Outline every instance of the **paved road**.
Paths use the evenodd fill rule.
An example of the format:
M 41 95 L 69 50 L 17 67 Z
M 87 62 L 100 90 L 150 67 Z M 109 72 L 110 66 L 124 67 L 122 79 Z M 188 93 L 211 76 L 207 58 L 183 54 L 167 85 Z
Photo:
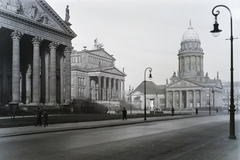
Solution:
M 216 116 L 200 117 L 167 121 L 160 121 L 130 125 L 91 129 L 49 133 L 7 137 L 0 138 L 0 160 L 7 160 L 17 159 L 22 160 L 36 160 L 41 159 L 48 160 L 57 159 L 61 160 L 72 159 L 103 160 L 107 159 L 114 160 L 130 160 L 134 159 L 138 160 L 173 160 L 171 159 L 184 160 L 235 160 L 240 159 L 239 151 L 240 145 L 239 140 L 228 140 L 229 128 L 229 115 L 222 115 L 220 116 Z M 239 126 L 240 118 L 236 116 L 236 134 L 240 139 L 240 130 Z

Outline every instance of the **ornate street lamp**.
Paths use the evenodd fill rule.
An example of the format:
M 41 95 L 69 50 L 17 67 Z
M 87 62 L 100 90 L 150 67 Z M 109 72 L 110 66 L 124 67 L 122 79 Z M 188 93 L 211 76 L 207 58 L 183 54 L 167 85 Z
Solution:
M 209 91 L 209 115 L 211 115 L 211 92 L 214 94 L 214 90 L 214 88 L 210 88 Z M 212 95 L 213 103 L 213 108 L 214 106 L 214 95 L 213 96 Z
M 149 72 L 149 78 L 152 78 L 152 73 L 151 75 L 152 68 L 151 67 L 147 67 L 144 72 L 144 120 L 148 120 L 146 118 L 146 71 L 149 69 L 150 74 Z
M 215 17 L 214 29 L 211 31 L 209 32 L 213 33 L 214 36 L 218 36 L 221 31 L 218 27 L 219 26 L 217 22 L 217 17 L 220 13 L 220 11 L 218 10 L 215 12 L 214 10 L 218 7 L 223 7 L 227 9 L 229 11 L 230 15 L 230 29 L 231 29 L 230 33 L 231 35 L 230 34 L 231 53 L 230 51 L 231 57 L 231 62 L 230 60 L 231 66 L 230 71 L 231 71 L 230 75 L 231 81 L 230 98 L 230 110 L 229 108 L 230 114 L 230 132 L 229 139 L 236 139 L 235 132 L 235 120 L 234 116 L 235 112 L 234 99 L 234 87 L 233 70 L 233 39 L 232 18 L 232 14 L 230 10 L 227 6 L 223 5 L 217 5 L 212 9 L 212 13 Z

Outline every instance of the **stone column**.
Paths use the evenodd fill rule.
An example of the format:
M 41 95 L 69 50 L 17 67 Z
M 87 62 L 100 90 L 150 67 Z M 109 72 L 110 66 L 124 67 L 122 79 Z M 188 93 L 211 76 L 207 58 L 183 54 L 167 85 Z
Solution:
M 56 49 L 59 44 L 55 42 L 51 42 L 53 43 L 50 43 L 49 48 L 50 46 L 50 104 L 54 105 L 55 103 L 56 105 Z
M 20 101 L 20 39 L 23 34 L 22 32 L 18 31 L 13 31 L 11 35 L 13 41 L 12 52 L 12 103 L 19 103 Z
M 179 106 L 181 110 L 182 107 L 182 91 L 179 91 Z
M 200 91 L 200 107 L 203 107 L 202 103 L 203 105 L 203 94 L 201 89 Z
M 30 104 L 31 102 L 31 72 L 32 74 L 31 66 L 32 65 L 28 64 L 28 68 L 26 74 L 26 104 Z
M 121 81 L 122 80 L 118 79 L 118 100 L 121 100 Z
M 175 96 L 175 91 L 172 91 L 172 96 L 173 94 L 172 98 L 173 108 L 177 108 L 176 107 L 175 101 L 176 103 Z
M 187 90 L 186 92 L 186 108 L 190 107 L 189 106 L 189 101 L 188 96 L 189 92 Z
M 40 94 L 39 90 L 40 84 L 40 75 L 39 77 L 40 73 L 40 44 L 42 40 L 43 39 L 39 37 L 35 37 L 32 39 L 33 47 L 33 78 L 32 80 L 33 84 L 32 82 L 33 88 L 33 98 L 32 103 L 35 104 L 39 104 L 40 102 Z
M 49 103 L 49 54 L 47 53 L 45 53 L 45 103 Z
M 106 77 L 103 77 L 103 92 L 102 97 L 103 95 L 103 100 L 106 100 Z
M 169 99 L 167 98 L 169 98 L 168 94 L 169 96 L 169 92 L 167 90 L 166 93 L 166 108 L 168 108 L 169 103 Z
M 196 104 L 196 92 L 197 91 L 193 90 L 193 108 L 197 107 Z
M 61 94 L 60 92 L 61 96 L 60 94 L 61 99 L 60 97 L 60 102 L 61 104 L 65 103 L 65 94 L 64 89 L 65 91 L 64 80 L 64 56 L 61 56 L 60 61 L 60 78 L 61 76 L 60 81 L 60 87 L 61 85 L 60 90 Z
M 22 103 L 22 73 L 20 71 L 20 103 Z M 1 104 L 1 100 L 0 102 Z
M 116 99 L 116 79 L 114 77 L 113 82 L 113 92 L 112 90 L 113 94 L 113 99 Z
M 73 47 L 69 46 L 68 45 L 65 49 L 64 53 L 66 58 L 65 69 L 65 104 L 70 104 L 71 100 L 71 54 Z
M 101 92 L 102 92 L 101 80 L 101 76 L 98 76 L 98 100 L 102 100 L 102 96 Z
M 111 83 L 111 78 L 109 78 L 108 92 L 108 100 L 111 100 L 112 96 L 112 92 Z

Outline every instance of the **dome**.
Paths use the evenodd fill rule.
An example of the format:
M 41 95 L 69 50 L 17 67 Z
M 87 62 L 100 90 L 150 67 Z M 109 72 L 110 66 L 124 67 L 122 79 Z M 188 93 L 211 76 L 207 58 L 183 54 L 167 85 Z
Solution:
M 183 34 L 182 38 L 182 42 L 189 41 L 199 41 L 200 42 L 199 36 L 197 32 L 191 27 L 191 24 L 187 31 Z

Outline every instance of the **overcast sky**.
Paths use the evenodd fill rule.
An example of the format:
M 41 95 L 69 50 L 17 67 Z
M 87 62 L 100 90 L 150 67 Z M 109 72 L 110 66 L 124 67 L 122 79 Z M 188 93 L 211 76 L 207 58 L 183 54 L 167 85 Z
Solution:
M 218 16 L 219 28 L 223 30 L 218 38 L 214 38 L 209 31 L 213 29 L 214 17 L 212 14 L 212 8 L 220 3 L 226 5 L 231 9 L 233 18 L 233 31 L 234 37 L 240 37 L 240 0 L 145 0 L 46 0 L 55 11 L 65 20 L 65 11 L 66 5 L 69 5 L 70 13 L 70 19 L 71 27 L 78 36 L 73 39 L 72 43 L 75 50 L 80 51 L 85 45 L 89 50 L 93 48 L 95 38 L 97 38 L 99 42 L 104 44 L 104 48 L 108 53 L 113 55 L 116 60 L 115 66 L 121 70 L 124 68 L 127 75 L 125 82 L 125 88 L 127 91 L 130 85 L 135 88 L 144 80 L 144 70 L 148 67 L 152 67 L 152 81 L 158 85 L 166 84 L 166 80 L 172 76 L 174 71 L 178 72 L 178 52 L 184 32 L 188 29 L 190 19 L 194 29 L 199 35 L 204 54 L 204 74 L 208 71 L 209 78 L 215 78 L 219 70 L 220 79 L 230 81 L 230 41 L 224 40 L 230 37 L 230 16 L 228 11 L 224 8 L 219 8 L 221 14 Z M 240 81 L 240 38 L 234 41 L 234 79 Z

